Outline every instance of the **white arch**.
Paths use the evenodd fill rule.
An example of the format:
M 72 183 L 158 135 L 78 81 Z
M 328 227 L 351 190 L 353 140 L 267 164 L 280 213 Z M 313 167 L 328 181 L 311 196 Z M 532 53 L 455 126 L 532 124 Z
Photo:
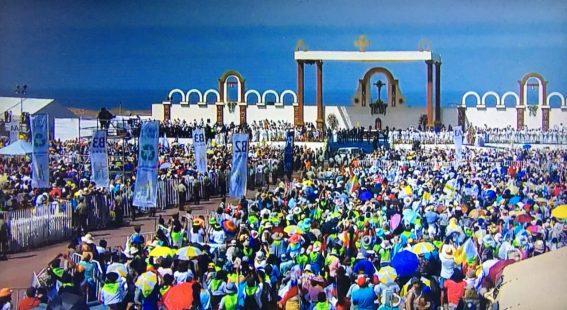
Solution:
M 201 102 L 203 102 L 203 94 L 197 89 L 190 89 L 186 94 L 186 98 L 188 103 L 189 102 L 191 93 L 192 94 L 195 93 L 198 95 L 198 103 Z
M 242 82 L 236 75 L 230 75 L 226 77 L 223 91 L 225 104 L 226 103 L 228 102 L 228 80 L 231 76 L 232 77 L 236 78 L 237 82 L 237 91 L 238 89 L 237 99 L 239 103 L 244 101 L 241 98 Z
M 297 103 L 297 96 L 295 92 L 291 90 L 284 90 L 280 95 L 280 100 L 283 105 L 284 100 L 284 96 L 288 94 L 292 95 L 293 99 L 292 103 Z
M 496 92 L 492 91 L 487 91 L 482 97 L 481 102 L 483 106 L 486 106 L 486 99 L 488 96 L 492 96 L 496 98 L 496 105 L 497 107 L 500 106 L 500 97 Z
M 218 91 L 214 89 L 208 89 L 203 95 L 203 99 L 206 104 L 207 96 L 211 93 L 215 94 L 216 95 L 216 99 L 215 103 L 220 101 L 220 95 Z
M 542 106 L 546 104 L 546 101 L 544 97 L 543 90 L 543 81 L 538 77 L 532 76 L 526 80 L 526 84 L 524 85 L 523 96 L 523 101 L 525 105 L 528 105 L 528 99 L 527 95 L 528 87 L 528 82 L 532 79 L 536 79 L 538 83 L 538 106 Z
M 181 102 L 186 102 L 186 100 L 185 93 L 180 89 L 174 89 L 170 91 L 168 95 L 169 101 L 171 101 L 173 95 L 177 93 L 181 95 Z
M 262 98 L 260 93 L 256 90 L 251 89 L 251 90 L 246 91 L 245 95 L 244 96 L 244 100 L 248 105 L 248 97 L 250 94 L 255 95 L 256 95 L 257 99 L 257 103 L 255 104 L 262 104 Z
M 475 97 L 477 101 L 475 105 L 476 106 L 477 106 L 481 103 L 481 99 L 479 94 L 476 92 L 472 91 L 468 91 L 463 95 L 461 105 L 462 107 L 466 107 L 466 100 L 469 96 L 473 96 Z
M 567 103 L 565 98 L 562 93 L 556 92 L 551 92 L 547 97 L 547 106 L 550 106 L 550 99 L 553 97 L 559 97 L 560 99 L 560 106 L 562 107 L 566 107 L 567 105 Z
M 277 103 L 281 102 L 278 93 L 274 90 L 273 90 L 269 89 L 271 90 L 266 90 L 262 95 L 262 101 L 265 105 L 266 103 L 266 97 L 268 94 L 272 94 L 275 95 L 276 99 L 275 98 L 275 103 Z
M 510 96 L 514 97 L 516 101 L 515 102 L 514 107 L 516 107 L 520 105 L 520 97 L 515 92 L 509 91 L 505 93 L 504 93 L 501 98 L 501 105 L 504 106 L 505 106 L 505 102 L 506 98 Z

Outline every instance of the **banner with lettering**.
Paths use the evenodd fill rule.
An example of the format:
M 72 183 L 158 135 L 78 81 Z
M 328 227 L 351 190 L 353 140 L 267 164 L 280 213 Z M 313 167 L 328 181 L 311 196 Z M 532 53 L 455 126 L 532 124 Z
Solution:
M 286 135 L 286 142 L 284 152 L 284 172 L 287 176 L 290 181 L 293 170 L 293 159 L 294 137 L 294 131 L 288 131 Z
M 196 166 L 198 172 L 203 174 L 207 172 L 207 149 L 205 135 L 203 128 L 197 128 L 192 131 L 193 144 L 195 156 Z
M 92 171 L 91 176 L 91 181 L 95 182 L 97 187 L 109 188 L 109 168 L 108 164 L 107 139 L 107 134 L 105 130 L 98 130 L 93 133 L 90 150 L 91 168 Z
M 158 168 L 158 151 L 159 129 L 159 121 L 149 121 L 143 123 L 139 140 L 139 152 L 133 203 L 133 205 L 142 208 L 155 208 L 157 200 L 157 190 L 158 180 L 157 176 Z
M 32 188 L 50 188 L 49 175 L 49 157 L 48 153 L 49 147 L 48 118 L 48 114 L 39 114 L 31 116 L 32 146 Z
M 232 144 L 232 153 L 233 153 L 229 192 L 230 196 L 236 198 L 240 198 L 246 194 L 247 179 L 248 173 L 247 160 L 248 162 L 248 148 L 249 144 L 248 139 L 249 138 L 248 134 L 234 134 Z
M 462 127 L 458 126 L 453 128 L 454 142 L 456 158 L 459 162 L 462 158 L 462 154 L 463 134 Z

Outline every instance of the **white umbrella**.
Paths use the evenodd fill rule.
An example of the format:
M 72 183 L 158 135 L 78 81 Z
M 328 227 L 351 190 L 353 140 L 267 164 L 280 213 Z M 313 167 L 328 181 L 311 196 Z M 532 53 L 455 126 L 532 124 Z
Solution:
M 17 140 L 17 141 L 1 149 L 0 150 L 0 155 L 13 155 L 11 156 L 20 155 L 24 155 L 32 153 L 33 148 L 31 144 L 27 142 L 21 140 Z

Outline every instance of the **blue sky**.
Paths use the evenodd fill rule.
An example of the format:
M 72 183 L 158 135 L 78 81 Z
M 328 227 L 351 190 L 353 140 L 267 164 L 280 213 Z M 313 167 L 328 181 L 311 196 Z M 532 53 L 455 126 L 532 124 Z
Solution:
M 30 89 L 29 96 L 54 98 L 70 106 L 116 105 L 121 101 L 132 107 L 148 108 L 150 103 L 162 100 L 171 88 L 202 89 L 216 88 L 218 77 L 227 69 L 239 70 L 246 77 L 248 89 L 296 89 L 296 68 L 293 58 L 293 50 L 298 39 L 303 39 L 310 50 L 356 50 L 352 42 L 362 33 L 370 40 L 369 50 L 416 50 L 420 39 L 425 38 L 432 42 L 433 50 L 443 58 L 442 99 L 444 104 L 457 102 L 466 90 L 505 92 L 518 89 L 517 82 L 525 72 L 541 72 L 549 82 L 547 89 L 567 94 L 567 1 L 517 0 L 486 1 L 434 0 L 430 1 L 312 0 L 273 1 L 269 0 L 116 1 L 51 1 L 1 0 L 0 5 L 0 95 L 12 95 L 16 84 L 27 83 Z M 340 63 L 325 63 L 324 68 L 324 99 L 330 103 L 346 103 L 355 91 L 356 82 L 372 64 Z M 425 63 L 381 64 L 391 69 L 410 103 L 418 104 L 424 101 Z M 306 68 L 306 102 L 313 101 L 315 83 L 314 68 Z

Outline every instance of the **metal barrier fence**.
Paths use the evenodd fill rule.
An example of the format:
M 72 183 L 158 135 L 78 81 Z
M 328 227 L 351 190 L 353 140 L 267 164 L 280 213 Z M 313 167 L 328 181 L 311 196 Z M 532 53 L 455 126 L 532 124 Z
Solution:
M 9 247 L 10 251 L 16 251 L 62 240 L 69 238 L 72 234 L 72 225 L 73 211 L 69 201 L 63 201 L 59 203 L 57 202 L 46 205 L 30 209 L 15 210 L 6 212 L 8 228 L 10 238 L 9 243 Z
M 87 297 L 87 303 L 90 302 L 98 300 L 100 296 L 102 286 L 104 282 L 104 273 L 100 263 L 99 262 L 95 260 L 91 260 L 90 263 L 94 264 L 95 266 L 93 273 L 93 277 L 95 285 L 95 300 L 90 300 L 89 297 L 90 294 L 87 294 L 86 299 Z M 79 264 L 81 260 L 81 255 L 78 253 L 74 253 L 70 256 L 70 260 L 74 262 L 75 264 Z

